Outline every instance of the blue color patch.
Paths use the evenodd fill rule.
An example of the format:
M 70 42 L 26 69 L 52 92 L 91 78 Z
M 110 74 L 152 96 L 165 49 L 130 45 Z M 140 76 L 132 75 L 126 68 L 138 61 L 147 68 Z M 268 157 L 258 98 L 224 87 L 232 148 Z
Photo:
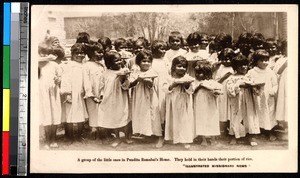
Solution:
M 3 15 L 4 19 L 3 30 L 3 45 L 10 45 L 10 30 L 11 26 L 10 28 L 11 18 L 11 3 L 5 2 L 3 8 Z

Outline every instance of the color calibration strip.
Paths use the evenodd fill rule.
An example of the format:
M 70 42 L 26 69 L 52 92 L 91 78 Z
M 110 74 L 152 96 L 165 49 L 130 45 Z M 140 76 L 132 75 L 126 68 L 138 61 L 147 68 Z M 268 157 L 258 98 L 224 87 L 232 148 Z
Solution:
M 18 145 L 18 117 L 19 113 L 18 112 L 19 88 L 19 71 L 20 69 L 19 65 L 20 61 L 20 3 L 16 2 L 11 2 L 11 28 L 10 35 L 11 33 L 10 46 L 10 175 L 17 175 L 17 167 Z
M 9 158 L 10 154 L 10 135 L 9 131 L 10 123 L 10 33 L 11 11 L 11 3 L 10 3 L 4 2 L 6 3 L 3 3 L 3 53 L 3 112 L 2 141 L 2 175 L 9 175 L 10 171 L 9 169 L 10 167 L 10 162 Z

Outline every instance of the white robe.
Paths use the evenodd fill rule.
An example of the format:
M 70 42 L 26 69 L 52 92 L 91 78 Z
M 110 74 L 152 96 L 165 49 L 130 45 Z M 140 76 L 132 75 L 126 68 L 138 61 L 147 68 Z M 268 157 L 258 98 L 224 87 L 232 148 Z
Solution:
M 100 89 L 101 85 L 101 78 L 105 70 L 105 67 L 101 64 L 91 61 L 87 61 L 83 66 L 85 73 L 88 76 L 84 78 L 86 78 L 89 80 L 85 81 L 86 85 L 85 89 L 85 93 L 92 93 L 93 97 L 97 97 L 99 100 L 102 94 L 102 93 Z M 94 102 L 92 98 L 88 97 L 84 97 L 86 98 L 86 104 L 89 120 L 89 126 L 92 127 L 99 127 L 99 120 L 104 118 L 99 118 L 98 115 L 99 103 Z
M 56 62 L 52 61 L 43 61 L 45 62 L 40 62 L 41 65 L 39 65 L 40 70 L 39 87 L 39 106 L 40 118 L 41 124 L 45 126 L 50 125 L 57 125 L 61 123 L 61 103 L 60 90 L 59 85 L 55 84 L 55 78 L 60 78 L 61 76 L 61 71 L 59 66 Z
M 275 96 L 277 92 L 278 86 L 277 76 L 275 74 L 271 69 L 267 67 L 267 68 L 263 70 L 257 67 L 254 67 L 254 68 L 248 71 L 247 76 L 249 76 L 251 80 L 255 81 L 257 83 L 265 83 L 264 87 L 262 87 L 262 90 L 261 95 L 255 95 L 254 100 L 258 114 L 260 124 L 259 124 L 261 129 L 262 128 L 266 130 L 271 130 L 277 123 L 275 117 Z
M 158 82 L 157 78 L 153 78 L 153 87 L 147 86 L 143 81 L 139 82 L 133 87 L 132 96 L 132 125 L 133 133 L 138 133 L 149 136 L 154 135 L 158 136 L 162 136 L 162 130 L 161 125 L 159 108 L 158 93 Z M 137 71 L 131 75 L 131 80 L 132 82 L 141 74 L 145 72 Z M 151 72 L 157 75 L 154 71 L 150 69 L 147 73 Z
M 174 88 L 170 92 L 168 88 L 175 79 L 170 77 L 166 81 L 163 86 L 164 90 L 166 93 L 166 115 L 165 136 L 165 140 L 173 140 L 173 144 L 180 143 L 192 143 L 195 136 L 195 122 L 193 114 L 193 101 L 192 97 L 193 89 L 192 84 L 187 90 L 181 85 Z

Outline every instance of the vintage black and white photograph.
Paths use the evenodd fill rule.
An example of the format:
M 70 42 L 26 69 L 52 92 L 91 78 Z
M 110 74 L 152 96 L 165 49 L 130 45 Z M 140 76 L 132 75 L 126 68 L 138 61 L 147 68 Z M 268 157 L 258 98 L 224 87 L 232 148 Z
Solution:
M 32 5 L 31 10 L 31 159 L 33 173 L 53 171 L 75 173 L 80 172 L 108 172 L 114 170 L 118 172 L 187 172 L 234 172 L 295 170 L 297 157 L 297 124 L 297 93 L 297 35 L 298 21 L 289 21 L 292 17 L 297 20 L 298 9 L 294 6 L 263 5 L 259 6 L 236 5 L 231 7 L 196 5 L 135 5 L 131 6 L 71 5 Z M 292 168 L 281 167 L 295 155 Z M 275 163 L 274 167 L 259 167 L 266 158 L 268 163 Z M 135 165 L 140 165 L 142 170 L 136 170 Z M 44 164 L 36 165 L 44 158 Z M 166 170 L 158 165 L 166 165 Z M 119 169 L 123 162 L 125 168 Z M 73 167 L 84 167 L 79 170 Z

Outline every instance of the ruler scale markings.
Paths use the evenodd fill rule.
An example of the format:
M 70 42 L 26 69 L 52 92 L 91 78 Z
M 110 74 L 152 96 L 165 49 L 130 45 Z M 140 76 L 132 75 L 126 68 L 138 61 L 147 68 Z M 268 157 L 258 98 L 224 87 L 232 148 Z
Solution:
M 20 18 L 20 32 L 21 30 L 20 37 L 20 63 L 19 61 L 20 69 L 20 74 L 19 81 L 20 85 L 19 90 L 19 129 L 18 146 L 19 150 L 18 157 L 18 161 L 17 174 L 23 176 L 27 175 L 27 138 L 27 121 L 28 97 L 27 99 L 28 91 L 28 56 L 29 34 L 29 3 L 21 3 Z

